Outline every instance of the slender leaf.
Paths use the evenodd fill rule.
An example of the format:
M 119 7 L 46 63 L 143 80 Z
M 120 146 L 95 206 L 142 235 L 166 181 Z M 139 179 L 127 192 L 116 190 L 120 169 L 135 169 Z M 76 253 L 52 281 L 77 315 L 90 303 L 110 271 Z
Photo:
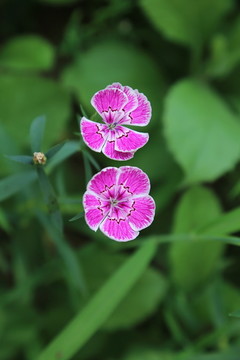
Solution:
M 11 160 L 21 163 L 29 165 L 33 165 L 33 157 L 26 155 L 5 155 L 5 157 Z
M 37 360 L 52 360 L 60 358 L 64 360 L 70 359 L 104 323 L 116 307 L 140 277 L 155 254 L 156 248 L 155 244 L 151 243 L 145 244 L 130 257 L 112 276 L 90 301 L 85 307 L 45 350 L 41 353 Z
M 35 118 L 32 123 L 30 129 L 30 138 L 31 148 L 33 152 L 37 152 L 41 151 L 41 149 L 43 138 L 45 127 L 46 120 L 45 116 L 40 116 L 36 118 Z
M 68 271 L 69 279 L 71 284 L 76 288 L 80 290 L 82 294 L 86 294 L 86 286 L 85 282 L 80 265 L 74 252 L 68 244 L 63 235 L 59 230 L 50 220 L 45 214 L 41 213 L 37 213 L 37 217 L 48 233 L 54 242 L 58 250 L 58 251 L 64 262 Z
M 84 167 L 85 173 L 85 177 L 86 185 L 91 179 L 93 174 L 89 159 L 86 154 L 85 152 L 81 153 L 83 154 Z
M 67 142 L 65 141 L 61 143 L 56 145 L 48 150 L 46 154 L 45 154 L 47 158 L 47 159 L 51 159 L 64 145 Z
M 84 212 L 82 212 L 78 214 L 70 219 L 68 220 L 71 222 L 75 221 L 83 217 L 84 216 Z
M 2 201 L 22 190 L 24 188 L 37 179 L 37 175 L 35 171 L 33 170 L 29 170 L 31 171 L 26 171 L 11 175 L 1 180 L 0 181 L 0 201 Z
M 47 172 L 51 172 L 51 170 L 68 158 L 80 150 L 79 143 L 78 141 L 67 141 L 58 152 L 51 160 L 48 164 L 47 167 Z
M 94 158 L 89 152 L 84 150 L 85 151 L 82 151 L 86 156 L 89 160 L 92 165 L 96 168 L 96 170 L 100 171 L 101 169 L 100 165 L 98 163 Z
M 229 316 L 234 317 L 240 318 L 240 310 L 236 310 L 238 311 L 235 311 L 229 314 Z

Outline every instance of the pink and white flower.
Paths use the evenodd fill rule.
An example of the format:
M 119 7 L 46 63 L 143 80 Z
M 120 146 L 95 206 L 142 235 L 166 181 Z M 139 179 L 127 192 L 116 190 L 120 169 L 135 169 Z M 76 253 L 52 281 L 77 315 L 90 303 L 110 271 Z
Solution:
M 147 227 L 152 223 L 155 213 L 155 203 L 153 199 L 149 194 L 150 188 L 150 182 L 148 177 L 140 168 L 128 166 L 124 166 L 119 168 L 113 167 L 107 167 L 95 175 L 89 182 L 83 197 L 83 204 L 85 211 L 85 219 L 90 228 L 96 232 L 98 228 L 107 236 L 112 239 L 117 241 L 124 242 L 135 239 L 139 235 L 139 231 Z
M 104 123 L 99 123 L 89 120 L 84 117 L 81 119 L 80 126 L 82 137 L 86 144 L 93 150 L 97 152 L 102 152 L 108 157 L 115 160 L 126 160 L 131 159 L 136 151 L 147 143 L 149 136 L 147 133 L 143 133 L 132 130 L 121 125 L 133 125 L 144 126 L 149 123 L 151 116 L 151 106 L 145 95 L 127 86 L 123 86 L 119 83 L 114 83 L 104 89 L 97 92 L 91 100 L 91 103 L 101 117 Z

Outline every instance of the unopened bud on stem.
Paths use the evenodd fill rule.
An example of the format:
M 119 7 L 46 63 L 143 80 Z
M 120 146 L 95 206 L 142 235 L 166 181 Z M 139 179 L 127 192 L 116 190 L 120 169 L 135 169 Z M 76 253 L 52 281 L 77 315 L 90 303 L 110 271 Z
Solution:
M 34 152 L 33 156 L 33 160 L 34 164 L 36 164 L 45 165 L 47 160 L 46 155 L 45 157 L 44 153 L 40 152 Z

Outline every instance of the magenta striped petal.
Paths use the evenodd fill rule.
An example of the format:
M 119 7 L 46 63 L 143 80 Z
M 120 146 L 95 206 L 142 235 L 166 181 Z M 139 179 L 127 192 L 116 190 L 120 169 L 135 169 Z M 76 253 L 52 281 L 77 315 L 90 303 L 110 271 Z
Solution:
M 89 182 L 87 186 L 87 190 L 91 190 L 92 191 L 96 194 L 101 195 L 106 189 L 107 188 L 109 189 L 115 185 L 117 180 L 117 175 L 118 169 L 114 167 L 107 167 L 100 172 L 95 175 Z
M 107 140 L 102 149 L 102 151 L 108 158 L 120 161 L 124 161 L 133 158 L 134 154 L 134 152 L 124 152 L 116 151 L 115 148 L 115 140 Z
M 143 196 L 145 197 L 134 198 L 134 203 L 133 205 L 134 211 L 131 211 L 131 212 L 128 219 L 129 219 L 129 223 L 132 228 L 136 231 L 142 230 L 143 229 L 149 226 L 152 222 L 154 218 L 155 210 L 155 203 L 152 197 L 148 195 Z
M 150 182 L 148 176 L 140 169 L 136 167 L 128 166 L 124 166 L 119 168 L 120 172 L 120 175 L 119 175 L 117 184 L 120 185 L 120 184 L 124 186 L 125 189 L 126 187 L 131 194 L 132 192 L 132 195 L 149 194 L 150 188 Z
M 114 83 L 106 88 L 97 92 L 93 97 L 91 101 L 93 106 L 101 116 L 104 124 L 95 123 L 85 118 L 81 119 L 81 133 L 84 141 L 93 151 L 102 152 L 108 157 L 112 159 L 122 161 L 130 159 L 134 156 L 134 152 L 146 144 L 148 140 L 148 134 L 144 133 L 142 134 L 125 128 L 120 125 L 136 125 L 143 126 L 148 124 L 151 116 L 151 106 L 145 95 L 138 92 L 138 90 L 134 90 L 128 86 L 123 86 L 119 83 Z
M 150 136 L 146 133 L 142 133 L 134 131 L 122 126 L 118 126 L 116 129 L 115 149 L 116 151 L 127 152 L 134 152 L 145 145 L 148 141 Z
M 91 103 L 96 110 L 101 116 L 103 112 L 108 112 L 110 108 L 113 111 L 117 111 L 122 110 L 128 101 L 127 95 L 121 90 L 116 88 L 107 88 L 103 90 L 101 90 L 94 95 L 91 101 Z
M 129 118 L 127 122 L 121 123 L 124 124 L 143 126 L 146 126 L 149 122 L 150 121 L 152 112 L 150 102 L 149 102 L 144 94 L 137 92 L 138 104 L 137 108 L 131 112 L 129 114 Z
M 100 124 L 87 119 L 84 116 L 81 120 L 80 125 L 81 132 L 83 139 L 88 146 L 93 150 L 97 152 L 101 152 L 103 145 L 107 138 L 108 134 L 108 130 L 106 125 L 104 124 Z
M 117 221 L 116 219 L 112 219 L 108 217 L 100 224 L 100 230 L 107 236 L 112 239 L 117 241 L 124 242 L 129 241 L 134 239 L 139 235 L 139 231 L 134 231 L 130 226 L 127 220 L 123 220 Z
M 135 239 L 138 235 L 140 230 L 144 229 L 152 223 L 155 211 L 155 203 L 151 196 L 148 195 L 150 187 L 149 179 L 146 174 L 136 167 L 125 166 L 118 169 L 114 167 L 105 168 L 93 177 L 88 184 L 87 189 L 83 197 L 83 204 L 85 211 L 85 219 L 90 228 L 96 231 L 99 228 L 105 235 L 114 240 L 119 241 L 127 241 Z

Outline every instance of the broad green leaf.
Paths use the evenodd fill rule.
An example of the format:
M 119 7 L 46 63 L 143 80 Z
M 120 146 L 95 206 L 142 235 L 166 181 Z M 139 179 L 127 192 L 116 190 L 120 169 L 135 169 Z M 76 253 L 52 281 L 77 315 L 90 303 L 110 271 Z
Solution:
M 171 40 L 193 47 L 207 40 L 209 36 L 215 29 L 223 16 L 230 10 L 233 5 L 233 0 L 202 0 L 198 1 L 186 0 L 141 0 L 140 3 L 142 8 L 155 27 L 167 37 Z
M 234 233 L 240 230 L 240 221 L 239 223 L 240 215 L 240 208 L 236 208 L 232 210 L 221 215 L 209 223 L 199 229 L 198 232 L 210 235 L 211 234 L 229 234 Z
M 62 360 L 69 360 L 78 351 L 97 330 L 101 328 L 103 324 L 111 314 L 117 306 L 130 290 L 145 270 L 154 255 L 157 247 L 152 243 L 148 243 L 143 246 L 132 255 L 109 279 L 89 302 L 80 313 L 75 316 L 75 317 L 50 344 L 40 355 L 36 360 L 53 360 L 56 354 L 60 354 Z
M 2 201 L 22 190 L 24 188 L 37 179 L 37 175 L 35 171 L 34 170 L 26 171 L 11 175 L 1 180 L 0 181 L 0 201 Z
M 34 35 L 22 35 L 11 39 L 4 45 L 0 53 L 0 66 L 7 69 L 14 70 L 28 70 L 32 71 L 47 70 L 51 69 L 54 63 L 54 59 L 55 55 L 53 46 L 46 40 L 38 36 Z
M 240 18 L 239 16 L 231 23 L 231 27 L 226 30 L 222 29 L 221 33 L 216 34 L 213 38 L 210 45 L 210 57 L 206 65 L 206 72 L 208 76 L 221 77 L 228 75 L 240 62 L 240 51 L 239 47 L 240 35 Z
M 167 96 L 163 120 L 164 120 L 165 136 L 169 147 L 177 161 L 181 165 L 184 170 L 187 183 L 195 183 L 201 181 L 213 181 L 226 172 L 232 169 L 239 159 L 240 151 L 240 125 L 238 120 L 224 102 L 215 92 L 205 85 L 199 82 L 192 80 L 185 80 L 180 82 L 171 89 Z
M 33 120 L 32 124 L 31 122 L 30 131 L 30 140 L 32 152 L 40 152 L 42 148 L 42 144 L 44 135 L 46 119 L 45 116 L 40 116 Z
M 21 163 L 29 165 L 33 165 L 33 157 L 26 155 L 6 155 L 5 157 L 9 159 L 10 160 Z
M 172 276 L 175 283 L 181 288 L 189 291 L 202 284 L 216 271 L 224 247 L 224 243 L 212 242 L 213 243 L 200 242 L 188 242 L 184 243 L 176 241 L 171 246 L 169 255 L 170 257 Z M 176 210 L 173 231 L 175 233 L 194 233 L 202 226 L 219 216 L 221 211 L 219 203 L 214 193 L 207 189 L 199 186 L 200 187 L 193 187 L 186 192 L 181 199 Z
M 159 123 L 159 119 L 162 103 L 163 91 L 165 86 L 163 82 L 162 76 L 157 65 L 148 55 L 137 48 L 123 42 L 101 42 L 84 52 L 77 57 L 76 61 L 63 72 L 62 80 L 64 84 L 75 92 L 84 107 L 91 116 L 95 111 L 91 105 L 90 101 L 94 93 L 104 88 L 108 85 L 117 81 L 123 84 L 136 88 L 141 92 L 145 94 L 150 101 L 153 108 L 153 118 L 150 122 L 150 127 L 154 122 Z
M 35 76 L 31 76 L 0 74 L 0 90 L 1 94 L 0 101 L 0 121 L 4 126 L 7 133 L 15 141 L 20 145 L 24 146 L 29 145 L 29 141 L 28 136 L 30 125 L 37 116 L 44 114 L 47 120 L 43 146 L 43 151 L 51 144 L 58 141 L 64 133 L 66 123 L 70 113 L 70 94 L 54 81 Z

